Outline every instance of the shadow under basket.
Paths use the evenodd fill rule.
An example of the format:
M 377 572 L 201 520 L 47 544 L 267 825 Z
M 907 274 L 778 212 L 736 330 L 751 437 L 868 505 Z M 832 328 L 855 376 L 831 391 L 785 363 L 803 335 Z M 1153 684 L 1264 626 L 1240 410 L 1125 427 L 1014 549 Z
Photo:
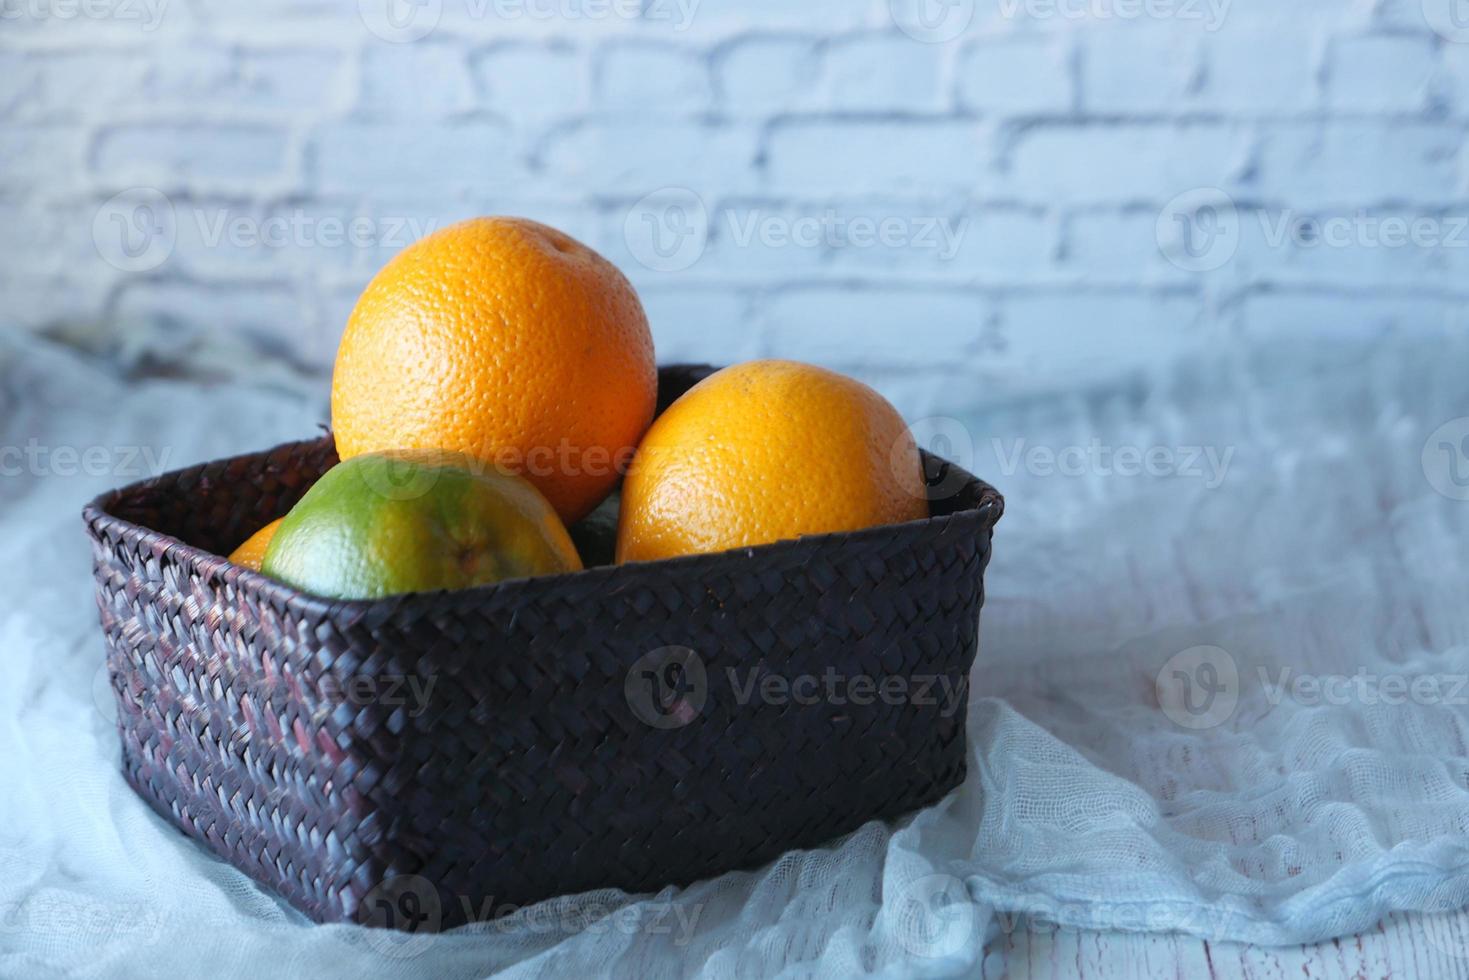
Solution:
M 554 896 L 609 886 L 644 892 L 766 862 L 789 849 L 817 845 L 873 819 L 894 817 L 940 799 L 966 777 L 965 709 L 992 533 L 1004 505 L 996 490 L 937 457 L 924 456 L 932 516 L 925 520 L 727 552 L 371 601 L 330 601 L 305 594 L 220 558 L 260 526 L 284 514 L 337 458 L 329 436 L 170 473 L 103 495 L 83 512 L 94 550 L 96 588 L 127 780 L 158 813 L 314 919 L 418 930 L 444 928 Z M 712 369 L 679 365 L 660 370 L 660 410 Z

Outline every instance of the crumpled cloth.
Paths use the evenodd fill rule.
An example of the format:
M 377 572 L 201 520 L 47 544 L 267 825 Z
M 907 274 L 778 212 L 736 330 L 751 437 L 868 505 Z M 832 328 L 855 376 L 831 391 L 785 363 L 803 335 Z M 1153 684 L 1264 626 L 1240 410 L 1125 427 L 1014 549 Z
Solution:
M 154 472 L 310 435 L 326 417 L 322 386 L 124 377 L 118 369 L 42 341 L 0 337 L 0 647 L 7 665 L 0 710 L 0 976 L 271 975 L 745 977 L 945 976 L 971 972 L 998 930 L 1063 926 L 1184 932 L 1210 939 L 1273 944 L 1309 942 L 1367 929 L 1391 910 L 1443 911 L 1469 905 L 1469 575 L 1469 356 L 1463 342 L 1389 336 L 1293 346 L 1278 339 L 1087 391 L 1067 391 L 917 425 L 943 435 L 943 448 L 1007 494 L 1007 513 L 996 534 L 969 713 L 971 765 L 968 782 L 940 804 L 895 824 L 873 823 L 820 849 L 790 853 L 767 867 L 639 897 L 610 891 L 568 897 L 439 936 L 414 937 L 344 926 L 315 926 L 153 815 L 122 782 L 79 508 L 96 493 Z

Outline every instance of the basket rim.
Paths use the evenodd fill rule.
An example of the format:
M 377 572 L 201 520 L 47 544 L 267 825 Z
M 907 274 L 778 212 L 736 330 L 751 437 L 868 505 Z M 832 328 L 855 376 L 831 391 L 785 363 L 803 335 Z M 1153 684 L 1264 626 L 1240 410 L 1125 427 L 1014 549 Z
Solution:
M 925 461 L 935 461 L 950 471 L 957 471 L 980 489 L 977 503 L 948 514 L 848 531 L 828 532 L 717 552 L 686 555 L 666 559 L 595 566 L 576 571 L 510 579 L 462 589 L 402 593 L 373 599 L 332 599 L 303 591 L 168 534 L 111 513 L 110 507 L 129 494 L 151 490 L 177 474 L 258 454 L 244 453 L 170 470 L 100 494 L 85 505 L 81 515 L 91 538 L 101 542 L 104 527 L 198 570 L 209 578 L 252 591 L 286 609 L 322 618 L 344 614 L 354 619 L 406 605 L 426 606 L 454 598 L 511 598 L 528 591 L 576 579 L 589 585 L 599 578 L 612 581 L 635 577 L 641 569 L 652 567 L 692 571 L 717 562 L 750 561 L 785 555 L 794 549 L 872 543 L 910 529 L 935 525 L 972 524 L 972 534 L 990 533 L 1004 512 L 1004 498 L 992 485 L 943 458 L 920 449 Z M 334 436 L 329 432 L 319 437 L 279 443 L 263 452 L 291 447 L 316 445 Z

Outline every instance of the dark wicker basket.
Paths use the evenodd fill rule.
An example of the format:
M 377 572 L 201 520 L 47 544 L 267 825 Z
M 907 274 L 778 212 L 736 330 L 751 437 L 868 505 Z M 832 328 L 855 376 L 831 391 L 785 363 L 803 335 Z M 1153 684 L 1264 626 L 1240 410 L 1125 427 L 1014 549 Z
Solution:
M 336 459 L 330 436 L 162 475 L 103 496 L 85 509 L 127 780 L 160 814 L 315 919 L 431 930 L 560 894 L 609 886 L 640 892 L 751 865 L 938 800 L 965 778 L 964 712 L 992 531 L 1004 505 L 994 489 L 934 457 L 926 457 L 933 516 L 927 520 L 730 552 L 375 601 L 326 601 L 300 592 L 219 558 L 253 530 L 284 513 Z M 660 372 L 663 406 L 710 369 L 677 366 Z M 797 683 L 782 699 L 749 682 L 766 676 L 818 678 L 822 697 Z

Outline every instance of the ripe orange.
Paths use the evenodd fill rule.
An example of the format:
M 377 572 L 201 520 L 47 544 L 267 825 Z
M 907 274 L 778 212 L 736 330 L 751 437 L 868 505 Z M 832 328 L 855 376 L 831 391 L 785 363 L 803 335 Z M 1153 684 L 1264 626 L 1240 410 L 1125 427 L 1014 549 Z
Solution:
M 918 449 L 900 415 L 882 396 L 861 382 L 825 369 L 790 361 L 764 360 L 725 368 L 696 385 L 659 417 L 643 439 L 623 487 L 617 546 L 618 562 L 659 559 L 757 545 L 804 535 L 844 531 L 923 518 L 929 514 Z
M 280 518 L 267 524 L 254 533 L 228 556 L 231 562 L 259 571 L 266 550 L 284 518 Z
M 652 417 L 656 402 L 656 366 L 647 318 L 633 287 L 608 260 L 561 232 L 526 219 L 497 217 L 463 221 L 418 241 L 391 260 L 366 287 L 350 317 L 337 354 L 332 385 L 332 423 L 341 459 L 369 452 L 405 449 L 443 449 L 466 453 L 523 476 L 541 491 L 568 525 L 588 513 L 612 489 Z

